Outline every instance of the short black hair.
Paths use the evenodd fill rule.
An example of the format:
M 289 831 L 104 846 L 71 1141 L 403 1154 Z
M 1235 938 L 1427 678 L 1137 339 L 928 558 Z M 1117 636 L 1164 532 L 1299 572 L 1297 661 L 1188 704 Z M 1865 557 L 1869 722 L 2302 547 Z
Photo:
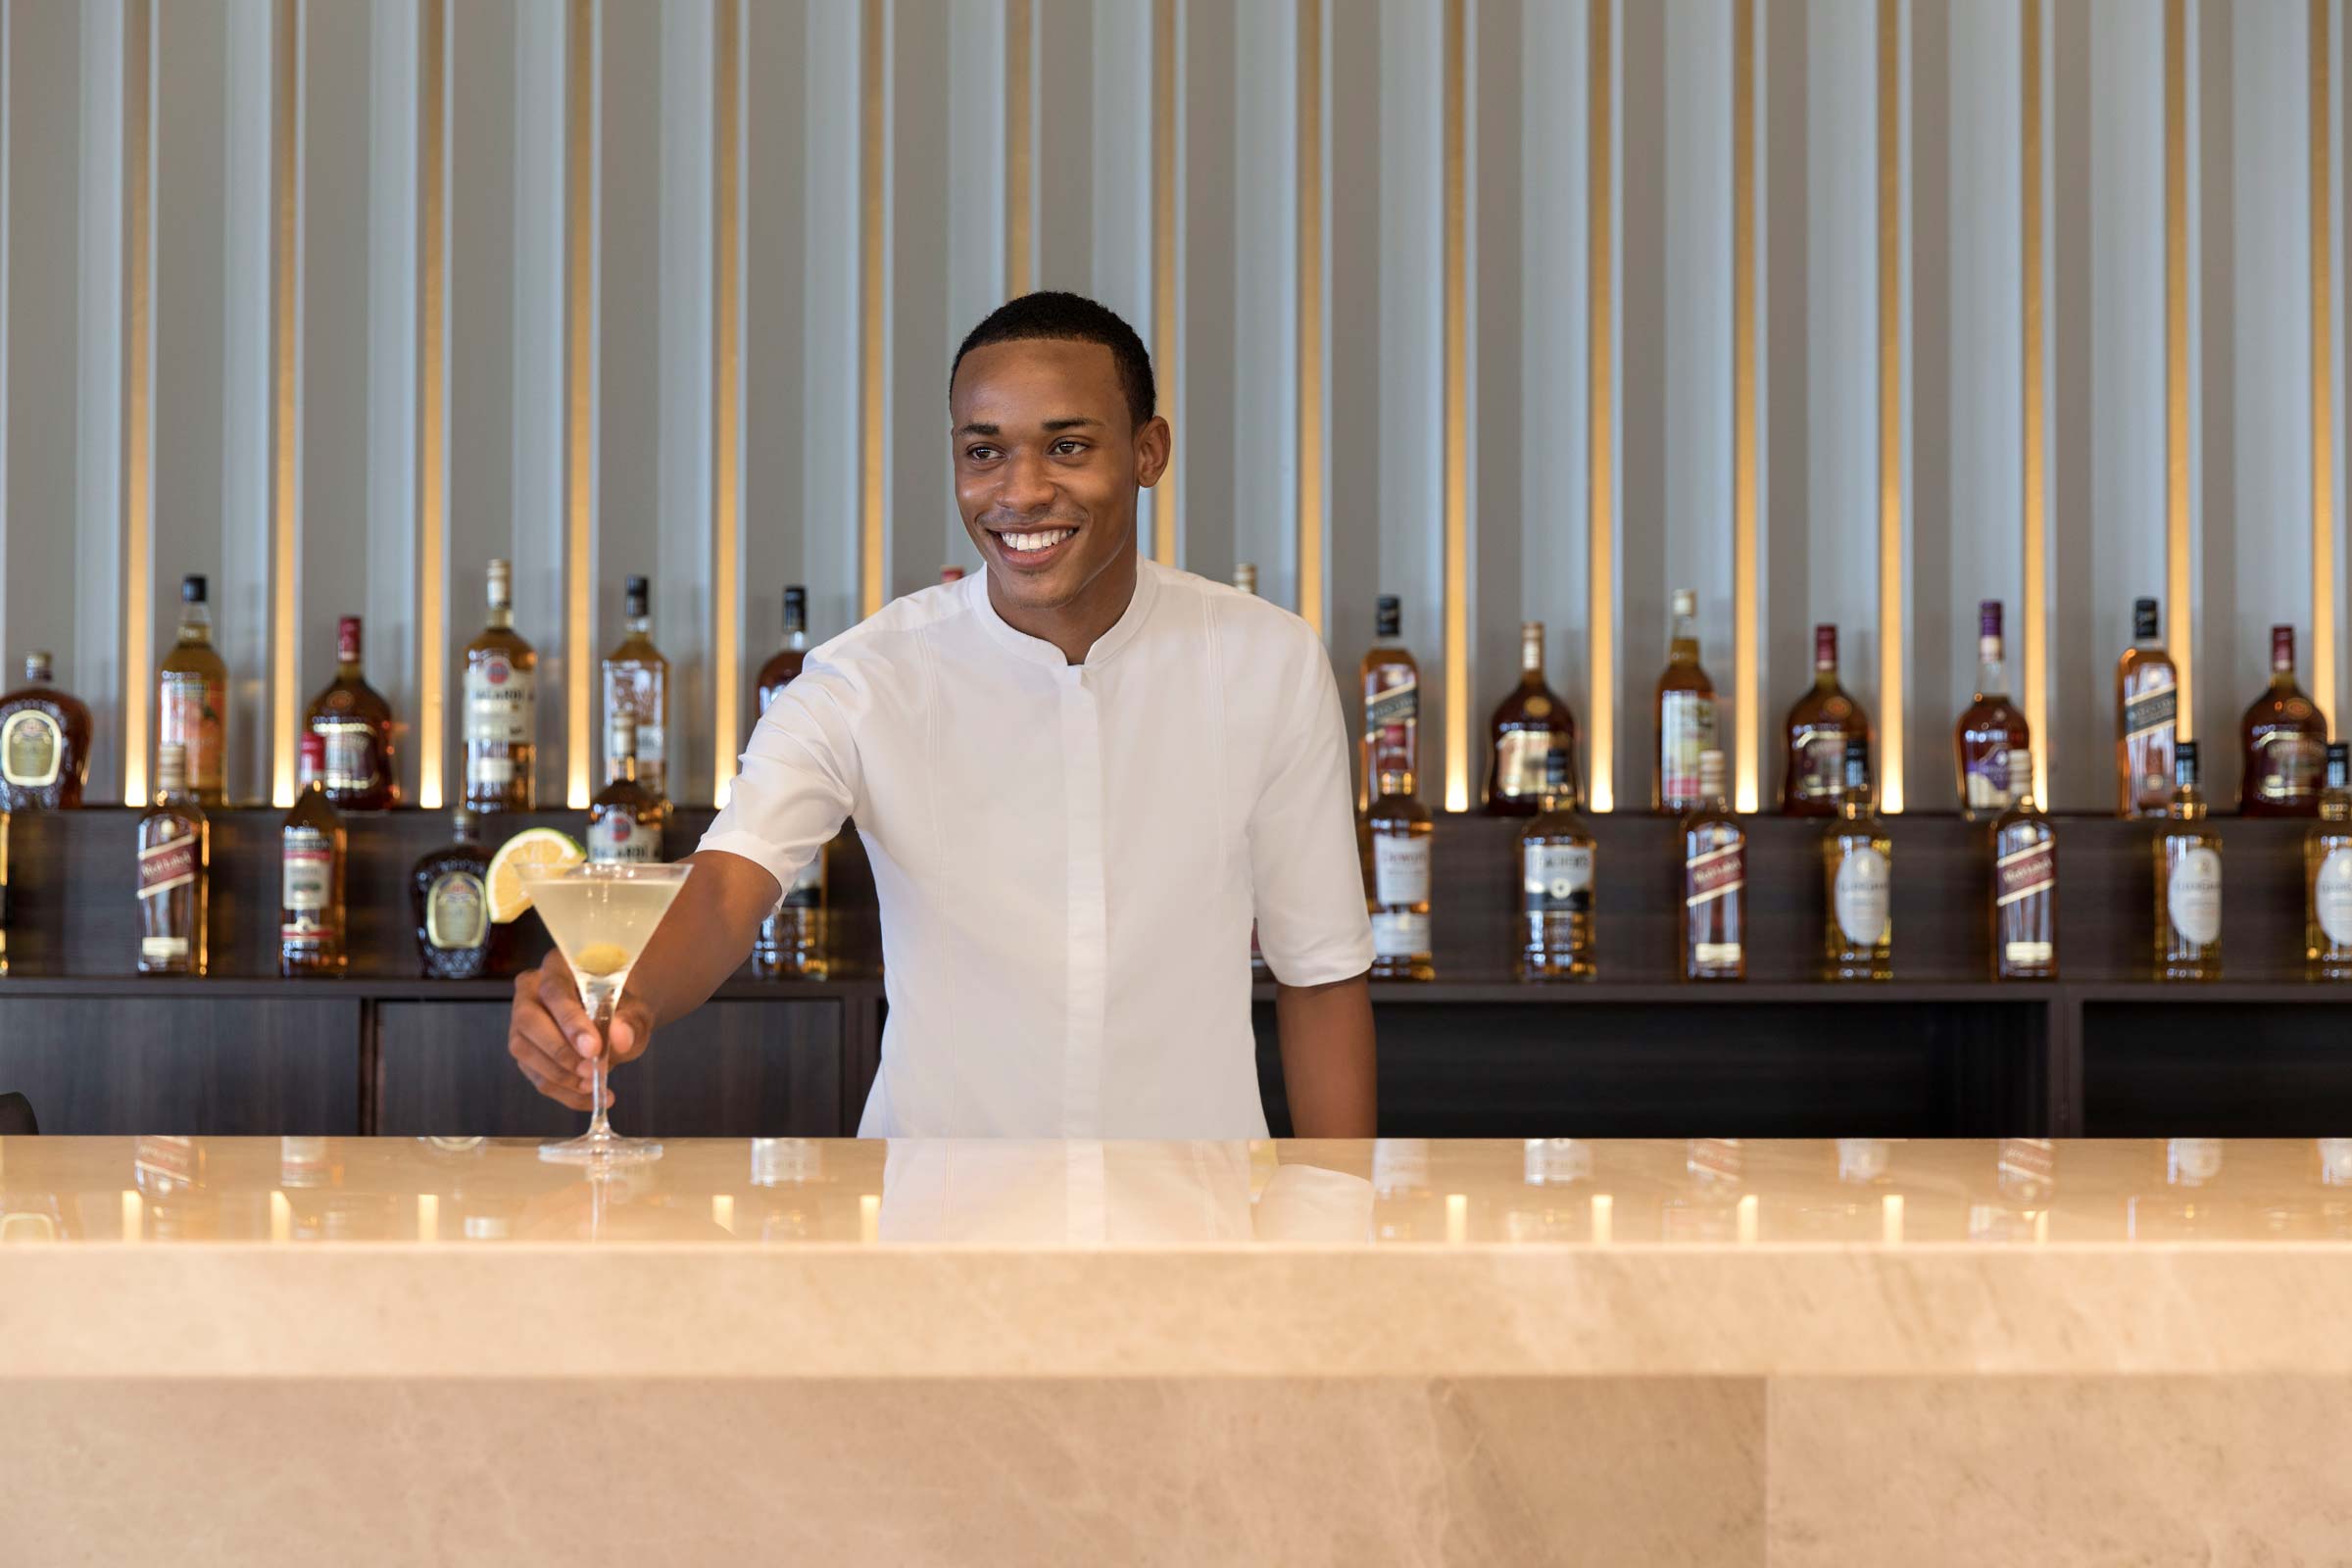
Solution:
M 1133 327 L 1115 312 L 1090 298 L 1063 291 L 1039 291 L 1015 297 L 997 308 L 964 337 L 951 368 L 951 387 L 964 358 L 978 348 L 999 343 L 1037 340 L 1061 340 L 1094 343 L 1109 348 L 1136 427 L 1147 423 L 1155 416 L 1155 381 L 1149 352 Z

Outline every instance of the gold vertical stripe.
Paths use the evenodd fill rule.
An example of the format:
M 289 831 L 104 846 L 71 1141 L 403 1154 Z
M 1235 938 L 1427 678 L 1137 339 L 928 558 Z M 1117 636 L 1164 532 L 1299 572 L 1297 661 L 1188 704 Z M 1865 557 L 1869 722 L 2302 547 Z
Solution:
M 1611 27 L 1613 0 L 1592 0 L 1589 23 L 1588 230 L 1589 432 L 1589 650 L 1592 760 L 1590 804 L 1594 812 L 1612 810 L 1615 726 L 1614 617 L 1613 235 L 1612 60 Z
M 1734 579 L 1736 808 L 1743 812 L 1758 808 L 1760 673 L 1761 652 L 1758 588 L 1757 330 L 1756 311 L 1754 78 L 1755 67 L 1755 0 L 1734 0 L 1733 71 L 1735 416 Z
M 599 658 L 591 638 L 594 459 L 596 444 L 595 331 L 597 49 L 598 0 L 571 0 L 566 32 L 565 237 L 566 299 L 565 642 L 567 746 L 567 806 L 585 809 L 593 792 L 591 761 L 599 741 L 591 716 L 591 677 Z
M 154 16 L 149 0 L 129 0 L 125 7 L 122 74 L 123 238 L 122 273 L 124 331 L 122 350 L 122 708 L 124 718 L 124 804 L 146 805 L 152 630 L 152 353 Z
M 713 314 L 712 576 L 713 803 L 725 803 L 735 774 L 740 733 L 743 645 L 739 564 L 741 548 L 740 476 L 741 358 L 741 54 L 742 0 L 715 0 L 713 124 L 715 183 L 713 194 L 714 291 Z
M 1008 298 L 1028 293 L 1033 289 L 1033 43 L 1032 0 L 1005 0 L 1005 291 Z
M 2021 0 L 2021 165 L 2023 448 L 2023 536 L 2022 674 L 2026 718 L 2034 742 L 2033 786 L 2035 801 L 2049 803 L 2049 766 L 2055 739 L 2048 722 L 2047 636 L 2046 416 L 2044 401 L 2042 43 L 2041 0 Z
M 1176 0 L 1153 0 L 1152 115 L 1153 339 L 1160 409 L 1172 416 L 1178 408 L 1177 242 L 1178 190 L 1177 122 L 1178 29 L 1176 24 Z M 1152 491 L 1152 556 L 1160 564 L 1176 564 L 1176 477 L 1172 461 Z
M 876 613 L 885 601 L 884 417 L 885 281 L 886 83 L 885 0 L 864 0 L 860 36 L 861 122 L 860 291 L 860 360 L 861 558 L 859 597 L 861 616 Z
M 2312 694 L 2321 712 L 2340 727 L 2341 716 L 2336 708 L 2337 638 L 2341 606 L 2335 555 L 2333 493 L 2331 176 L 2329 143 L 2331 93 L 2329 0 L 2310 0 L 2307 53 L 2310 64 L 2310 199 L 2312 465 Z
M 425 0 L 420 14 L 417 166 L 418 223 L 417 289 L 417 616 L 419 714 L 419 807 L 430 809 L 443 805 L 447 719 L 446 409 L 447 200 L 446 140 L 447 89 L 447 14 L 443 0 Z
M 285 808 L 293 804 L 296 733 L 296 582 L 298 569 L 297 474 L 299 407 L 297 315 L 300 200 L 299 173 L 301 10 L 297 0 L 276 0 L 273 30 L 271 145 L 272 192 L 271 322 L 271 663 L 272 804 Z
M 1879 383 L 1879 610 L 1881 729 L 1878 762 L 1879 801 L 1883 811 L 1898 814 L 1904 808 L 1903 610 L 1900 292 L 1901 187 L 1900 176 L 1900 0 L 1880 0 L 1878 19 L 1877 157 Z
M 1298 468 L 1298 612 L 1320 637 L 1324 632 L 1325 528 L 1323 478 L 1323 311 L 1322 0 L 1297 0 L 1297 141 L 1295 149 L 1298 192 L 1297 235 Z
M 2180 739 L 2193 739 L 2194 642 L 2195 624 L 2191 607 L 2188 377 L 2185 0 L 2164 0 L 2164 191 L 2166 407 L 2166 537 L 2169 650 L 2178 667 L 2177 733 Z
M 1443 592 L 1445 680 L 1446 804 L 1449 811 L 1468 808 L 1468 712 L 1470 705 L 1468 609 L 1468 511 L 1467 122 L 1468 110 L 1466 0 L 1446 0 L 1442 51 L 1444 77 L 1444 514 Z

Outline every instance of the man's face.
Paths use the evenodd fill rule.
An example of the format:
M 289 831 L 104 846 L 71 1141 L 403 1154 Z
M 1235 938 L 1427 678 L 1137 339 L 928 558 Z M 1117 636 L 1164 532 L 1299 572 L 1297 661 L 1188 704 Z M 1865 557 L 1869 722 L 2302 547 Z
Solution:
M 955 480 L 959 513 L 987 566 L 1001 609 L 1051 612 L 1072 607 L 1092 588 L 1116 586 L 1123 578 L 1103 575 L 1134 553 L 1137 489 L 1156 482 L 1167 461 L 1169 434 L 1164 419 L 1134 426 L 1109 347 L 1089 342 L 1046 339 L 991 344 L 974 350 L 962 361 L 950 391 Z

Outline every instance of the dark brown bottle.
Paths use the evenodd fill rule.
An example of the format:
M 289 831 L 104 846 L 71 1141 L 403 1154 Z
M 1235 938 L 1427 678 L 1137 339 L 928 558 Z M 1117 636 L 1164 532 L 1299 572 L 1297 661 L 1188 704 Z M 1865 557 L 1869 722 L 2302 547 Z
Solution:
M 1570 804 L 1580 801 L 1576 725 L 1568 708 L 1544 680 L 1544 633 L 1542 621 L 1528 621 L 1522 626 L 1522 675 L 1518 686 L 1496 709 L 1490 722 L 1490 752 L 1483 797 L 1486 815 L 1530 816 L 1543 809 L 1550 754 L 1556 750 L 1567 754 Z
M 1954 736 L 1956 780 L 1963 819 L 1973 822 L 1990 821 L 2008 809 L 2017 798 L 2010 760 L 2013 754 L 2031 755 L 2031 739 L 2027 720 L 2008 696 L 2002 638 L 2002 607 L 1998 601 L 1984 601 L 1980 609 L 1980 676 L 1973 702 L 1956 722 Z
M 640 781 L 633 715 L 625 707 L 612 714 L 610 741 L 614 753 L 613 774 L 604 789 L 595 795 L 590 808 L 586 848 L 592 863 L 623 861 L 654 863 L 662 859 L 662 834 L 667 812 L 666 805 Z
M 411 874 L 411 901 L 421 972 L 431 978 L 469 979 L 500 972 L 497 937 L 514 927 L 496 927 L 489 919 L 486 882 L 489 855 L 473 837 L 474 815 L 464 809 L 453 812 L 453 841 L 420 857 Z
M 1595 974 L 1594 892 L 1595 844 L 1587 821 L 1574 809 L 1574 785 L 1566 753 L 1554 752 L 1548 757 L 1544 808 L 1520 833 L 1522 911 L 1517 971 L 1521 981 L 1587 980 Z
M 300 737 L 300 767 L 306 781 L 281 825 L 281 912 L 279 972 L 288 977 L 340 975 L 347 968 L 345 876 L 349 835 L 339 814 L 328 802 L 323 781 L 324 740 L 314 732 Z
M 320 780 L 326 802 L 342 810 L 381 810 L 397 806 L 400 795 L 394 757 L 394 721 L 388 702 L 365 681 L 362 671 L 362 622 L 359 616 L 344 616 L 338 625 L 338 667 L 334 677 L 310 706 L 306 721 L 308 732 L 319 736 L 323 747 Z
M 138 973 L 144 974 L 203 975 L 209 966 L 209 819 L 186 785 L 184 750 L 172 744 L 158 749 L 156 799 L 137 823 L 139 924 Z
M 1684 866 L 1681 929 L 1684 978 L 1693 980 L 1739 980 L 1744 978 L 1744 830 L 1730 809 L 1725 783 L 1725 759 L 1719 750 L 1708 750 L 1699 757 L 1699 804 L 1682 823 Z
M 1784 727 L 1784 782 L 1781 812 L 1787 815 L 1824 817 L 1838 814 L 1842 786 L 1844 760 L 1848 740 L 1860 739 L 1867 753 L 1870 736 L 1869 717 L 1838 680 L 1838 631 L 1833 623 L 1815 626 L 1815 683 L 1791 708 Z
M 784 589 L 783 606 L 784 643 L 760 668 L 756 688 L 757 709 L 753 716 L 755 726 L 776 696 L 804 667 L 808 642 L 807 631 L 807 589 L 800 585 L 789 585 Z
M 1372 978 L 1422 981 L 1435 979 L 1431 930 L 1431 865 L 1434 826 L 1430 813 L 1417 797 L 1411 773 L 1400 766 L 1398 758 L 1383 757 L 1376 773 L 1374 799 L 1359 828 L 1359 849 L 1375 950 Z
M 1992 956 L 1995 979 L 2055 979 L 2057 975 L 2057 917 L 2055 827 L 2032 797 L 2032 758 L 2029 750 L 2009 753 L 2014 802 L 1993 824 Z
M 1418 774 L 1418 665 L 1401 639 L 1400 600 L 1395 595 L 1382 595 L 1376 601 L 1376 640 L 1363 657 L 1359 668 L 1362 709 L 1358 764 L 1358 811 L 1368 808 L 1383 758 L 1410 776 Z
M 2294 680 L 2294 628 L 2279 624 L 2273 627 L 2273 672 L 2269 689 L 2248 708 L 2241 722 L 2242 765 L 2239 813 L 2246 816 L 2317 816 L 2328 722 Z
M 2134 601 L 2134 642 L 2119 659 L 2116 685 L 2118 815 L 2130 818 L 2156 818 L 2167 814 L 2174 790 L 2173 755 L 2177 737 L 2178 670 L 2159 638 L 2159 603 L 2150 597 Z
M 36 650 L 25 657 L 24 686 L 0 698 L 0 810 L 16 811 L 78 808 L 81 802 L 90 753 L 91 723 L 87 706 L 52 685 L 52 656 Z

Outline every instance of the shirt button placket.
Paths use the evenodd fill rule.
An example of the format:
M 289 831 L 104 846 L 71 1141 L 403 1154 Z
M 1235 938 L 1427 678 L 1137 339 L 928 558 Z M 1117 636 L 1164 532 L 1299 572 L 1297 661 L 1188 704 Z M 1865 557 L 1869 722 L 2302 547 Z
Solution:
M 1097 699 L 1087 683 L 1085 666 L 1066 666 L 1062 671 L 1060 715 L 1063 741 L 1067 881 L 1067 996 L 1062 1119 L 1064 1137 L 1100 1137 L 1100 1108 L 1108 961 L 1102 743 Z

